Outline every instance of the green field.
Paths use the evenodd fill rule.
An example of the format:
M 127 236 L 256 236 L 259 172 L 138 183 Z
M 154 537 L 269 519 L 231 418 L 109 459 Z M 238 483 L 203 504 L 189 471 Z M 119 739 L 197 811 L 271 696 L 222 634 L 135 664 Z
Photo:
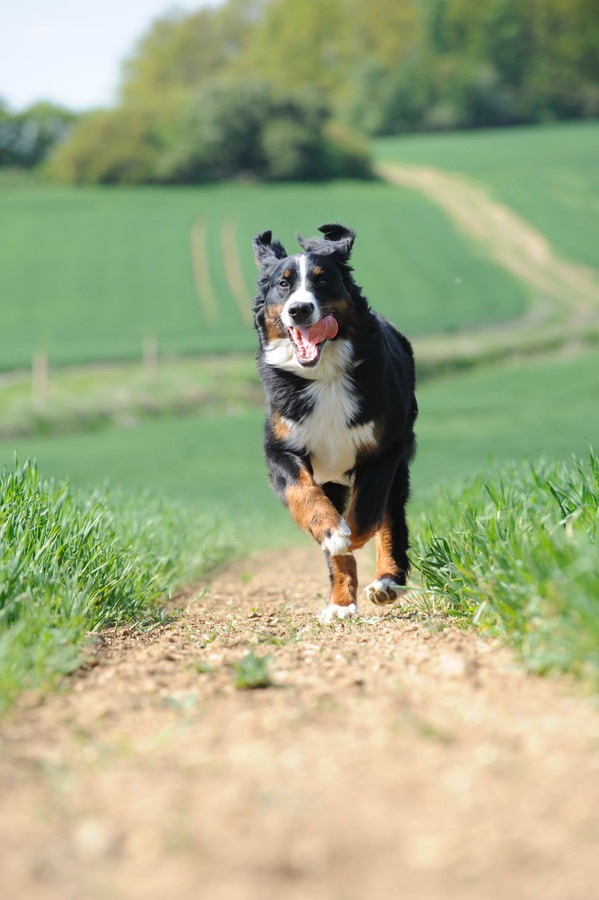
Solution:
M 133 492 L 150 489 L 185 502 L 191 513 L 214 509 L 226 512 L 239 526 L 239 547 L 247 546 L 248 528 L 255 546 L 295 540 L 299 533 L 268 487 L 262 452 L 262 413 L 259 409 L 223 416 L 165 417 L 127 430 L 112 428 L 101 431 L 71 435 L 8 440 L 0 443 L 0 466 L 10 463 L 16 450 L 20 458 L 34 457 L 45 475 L 68 476 L 75 485 L 90 486 L 108 480 Z M 419 448 L 413 470 L 413 509 L 424 508 L 430 491 L 452 478 L 487 469 L 493 461 L 541 456 L 567 458 L 573 453 L 584 456 L 590 444 L 599 447 L 599 416 L 596 411 L 599 394 L 599 369 L 593 351 L 571 358 L 522 361 L 446 377 L 424 385 L 418 391 L 420 410 L 417 431 Z
M 205 571 L 206 565 L 264 547 L 275 548 L 310 539 L 302 536 L 267 486 L 261 443 L 261 410 L 241 413 L 165 418 L 133 427 L 34 439 L 13 439 L 0 444 L 2 504 L 0 555 L 0 711 L 26 685 L 44 685 L 77 666 L 79 648 L 89 630 L 121 620 L 160 616 L 155 605 L 181 581 Z M 419 390 L 421 413 L 417 431 L 420 448 L 413 470 L 413 496 L 410 508 L 414 563 L 428 589 L 441 596 L 441 603 L 466 622 L 473 617 L 518 646 L 528 664 L 542 671 L 563 668 L 586 675 L 597 671 L 596 584 L 596 549 L 574 504 L 571 517 L 578 534 L 576 546 L 555 533 L 560 523 L 558 504 L 553 503 L 553 519 L 537 516 L 539 488 L 530 473 L 529 458 L 568 459 L 574 453 L 587 456 L 589 443 L 599 446 L 599 373 L 593 353 L 576 357 L 513 363 L 433 381 Z M 13 472 L 15 449 L 22 459 L 36 457 L 43 475 L 68 476 L 73 490 L 38 483 Z M 448 502 L 438 491 L 443 485 L 478 471 L 483 480 L 467 489 L 455 486 Z M 514 457 L 525 463 L 498 476 L 496 464 Z M 485 498 L 497 492 L 494 515 L 486 513 Z M 540 602 L 530 590 L 531 580 L 539 578 Z M 478 549 L 482 542 L 492 563 L 487 566 Z M 97 486 L 109 478 L 113 488 L 97 493 Z M 509 488 L 515 499 L 503 499 Z
M 429 166 L 466 175 L 489 188 L 493 196 L 509 206 L 545 235 L 559 252 L 574 260 L 596 268 L 599 264 L 599 126 L 596 121 L 540 126 L 379 139 L 376 143 L 376 155 L 382 160 L 414 166 Z
M 10 698 L 29 679 L 38 683 L 77 664 L 77 649 L 87 629 L 106 623 L 95 615 L 97 603 L 121 576 L 88 580 L 94 554 L 97 502 L 102 506 L 102 530 L 97 532 L 97 553 L 106 551 L 106 573 L 122 563 L 133 602 L 108 618 L 156 615 L 155 601 L 214 560 L 309 540 L 302 536 L 268 486 L 262 447 L 262 412 L 252 355 L 256 340 L 248 316 L 256 273 L 250 250 L 252 234 L 270 227 L 294 250 L 294 232 L 311 233 L 321 221 L 340 219 L 358 230 L 354 259 L 357 277 L 372 303 L 412 336 L 435 332 L 451 352 L 451 331 L 516 317 L 529 304 L 529 290 L 488 260 L 484 249 L 457 231 L 436 205 L 417 193 L 377 182 L 270 186 L 236 185 L 191 189 L 65 189 L 0 178 L 0 303 L 3 325 L 0 335 L 0 425 L 10 437 L 0 441 L 1 478 L 15 514 L 6 508 L 0 594 L 0 680 Z M 598 491 L 576 505 L 577 468 L 551 469 L 554 463 L 599 447 L 599 369 L 593 346 L 569 337 L 567 321 L 553 351 L 491 364 L 483 351 L 469 370 L 431 378 L 418 386 L 419 414 L 410 512 L 415 570 L 452 614 L 476 617 L 516 644 L 534 667 L 585 671 L 599 643 L 594 622 L 594 539 L 585 532 Z M 595 170 L 590 150 L 598 128 L 589 124 L 388 140 L 377 143 L 381 158 L 446 168 L 476 179 L 531 222 L 572 260 L 594 263 Z M 27 373 L 9 373 L 42 347 L 50 354 L 49 402 L 32 395 Z M 37 460 L 42 477 L 66 477 L 83 496 L 13 475 L 15 456 Z M 137 363 L 109 367 L 85 364 L 140 357 L 143 335 L 157 336 L 162 353 L 159 368 L 149 372 Z M 577 547 L 566 546 L 559 536 L 567 495 Z M 539 583 L 540 605 L 528 603 L 532 583 Z M 454 486 L 477 472 L 483 477 L 471 487 Z M 477 548 L 487 546 L 496 566 L 486 565 Z M 577 581 L 571 603 L 565 565 Z M 511 563 L 519 567 L 520 585 L 512 588 Z M 531 475 L 530 459 L 550 460 Z M 187 359 L 173 358 L 196 351 L 220 351 Z M 56 371 L 55 362 L 84 364 Z
M 270 226 L 295 250 L 294 232 L 312 233 L 322 221 L 341 220 L 358 230 L 355 257 L 357 275 L 372 303 L 410 334 L 440 331 L 514 317 L 527 305 L 527 291 L 485 257 L 483 251 L 457 232 L 435 205 L 415 192 L 378 183 L 334 183 L 325 185 L 221 186 L 210 188 L 68 189 L 22 183 L 0 183 L 0 309 L 3 325 L 0 335 L 0 369 L 28 365 L 34 351 L 45 348 L 53 362 L 76 362 L 139 357 L 144 335 L 156 335 L 164 353 L 250 349 L 255 345 L 249 313 L 257 276 L 251 252 L 251 236 Z M 190 241 L 193 237 L 196 279 Z
M 293 249 L 295 231 L 310 233 L 318 222 L 338 218 L 359 230 L 354 259 L 357 276 L 375 306 L 399 323 L 409 336 L 499 319 L 516 314 L 526 304 L 527 292 L 452 227 L 444 213 L 418 193 L 377 182 L 316 185 L 222 185 L 214 188 L 66 189 L 4 179 L 0 184 L 0 219 L 6 239 L 0 245 L 1 367 L 26 363 L 34 347 L 46 342 L 52 359 L 72 361 L 138 355 L 143 333 L 157 334 L 163 353 L 213 349 L 253 349 L 256 339 L 246 317 L 256 274 L 249 245 L 253 232 L 269 226 Z M 112 417 L 133 427 L 110 427 L 85 433 L 95 422 L 92 416 L 79 433 L 60 434 L 60 415 L 54 436 L 11 439 L 1 444 L 0 459 L 7 463 L 16 449 L 21 459 L 36 456 L 44 474 L 67 475 L 80 485 L 112 480 L 135 491 L 148 486 L 192 504 L 236 509 L 241 519 L 261 518 L 260 534 L 268 536 L 285 521 L 265 484 L 259 410 L 244 401 L 239 414 L 218 415 L 223 398 L 200 414 L 164 417 L 144 424 L 143 415 Z M 594 359 L 588 352 L 578 358 L 512 363 L 445 378 L 420 387 L 419 453 L 415 467 L 416 498 L 424 487 L 483 465 L 491 455 L 500 459 L 528 454 L 583 452 L 585 439 L 598 443 L 595 397 L 599 394 Z M 591 198 L 590 143 L 599 132 L 594 125 L 574 125 L 387 140 L 376 145 L 381 155 L 451 167 L 499 184 L 528 172 L 531 203 L 547 202 L 544 227 L 550 231 L 553 197 L 540 164 L 535 181 L 535 157 L 579 174 Z M 98 406 L 105 406 L 111 391 L 118 398 L 117 374 L 103 378 Z M 577 230 L 585 231 L 585 206 L 571 207 Z M 14 420 L 24 404 L 21 386 Z M 215 367 L 213 377 L 221 383 L 224 373 Z M 76 409 L 67 428 L 77 428 Z M 60 413 L 60 393 L 51 398 Z M 196 282 L 190 240 L 196 254 Z M 10 401 L 11 385 L 1 386 Z M 198 275 L 198 254 L 205 267 Z
M 70 189 L 3 177 L 0 181 L 0 307 L 3 325 L 0 336 L 0 370 L 29 364 L 33 351 L 45 349 L 55 363 L 139 358 L 144 335 L 157 335 L 163 354 L 250 349 L 254 344 L 249 311 L 257 277 L 250 248 L 253 234 L 270 226 L 294 251 L 294 232 L 311 233 L 321 221 L 342 220 L 358 230 L 354 259 L 358 279 L 373 305 L 411 335 L 446 331 L 511 318 L 524 310 L 529 298 L 529 290 L 492 262 L 474 241 L 460 233 L 436 205 L 418 192 L 377 183 L 341 182 L 317 185 L 224 185 L 196 188 L 100 188 Z M 413 165 L 431 165 L 474 178 L 536 227 L 567 257 L 597 267 L 599 126 L 593 122 L 541 127 L 382 139 L 374 144 L 378 158 Z

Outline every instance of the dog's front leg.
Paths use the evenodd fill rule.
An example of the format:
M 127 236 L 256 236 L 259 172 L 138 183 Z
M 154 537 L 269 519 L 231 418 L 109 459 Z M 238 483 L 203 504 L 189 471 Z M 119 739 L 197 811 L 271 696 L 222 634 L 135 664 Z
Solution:
M 270 454 L 268 460 L 272 486 L 302 530 L 307 532 L 333 557 L 348 554 L 350 545 L 350 528 L 324 492 L 321 486 L 315 482 L 303 459 L 288 451 L 276 455 Z
M 328 563 L 331 587 L 330 601 L 326 607 L 320 612 L 319 617 L 322 622 L 330 622 L 334 617 L 343 618 L 357 612 L 357 591 L 358 587 L 357 566 L 355 558 L 351 553 L 339 556 L 332 556 L 325 551 Z
M 337 510 L 320 485 L 316 483 L 302 459 L 290 453 L 283 453 L 275 457 L 271 454 L 269 461 L 271 482 L 276 492 L 281 498 L 298 525 L 318 542 L 325 553 L 329 570 L 331 585 L 330 602 L 320 614 L 321 621 L 327 622 L 336 617 L 343 618 L 356 612 L 357 579 L 356 562 L 350 551 L 350 528 Z

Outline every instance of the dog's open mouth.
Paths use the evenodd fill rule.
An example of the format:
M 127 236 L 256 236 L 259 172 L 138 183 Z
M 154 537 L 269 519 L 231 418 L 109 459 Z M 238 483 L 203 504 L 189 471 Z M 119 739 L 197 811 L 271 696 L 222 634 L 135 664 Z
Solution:
M 333 315 L 328 315 L 311 327 L 301 326 L 289 327 L 287 331 L 294 348 L 296 356 L 301 365 L 307 366 L 315 364 L 318 360 L 325 341 L 335 338 L 338 332 L 338 323 Z

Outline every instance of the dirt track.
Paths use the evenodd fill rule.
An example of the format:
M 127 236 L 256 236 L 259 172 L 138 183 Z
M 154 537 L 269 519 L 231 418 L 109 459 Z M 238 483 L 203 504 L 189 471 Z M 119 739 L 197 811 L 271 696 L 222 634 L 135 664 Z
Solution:
M 463 230 L 483 245 L 488 253 L 502 266 L 531 288 L 538 295 L 550 297 L 578 317 L 590 318 L 599 306 L 599 281 L 596 270 L 558 257 L 543 235 L 508 207 L 491 199 L 482 187 L 458 175 L 430 168 L 381 165 L 380 174 L 393 184 L 415 188 L 423 192 L 444 209 L 451 219 Z
M 0 760 L 0 895 L 16 898 L 210 898 L 228 900 L 275 898 L 536 898 L 550 900 L 589 900 L 596 897 L 599 829 L 599 715 L 591 700 L 575 695 L 574 686 L 527 676 L 502 647 L 433 618 L 392 608 L 382 619 L 364 605 L 359 620 L 321 627 L 313 616 L 324 600 L 325 568 L 316 546 L 241 562 L 220 575 L 179 621 L 144 634 L 129 629 L 97 639 L 85 669 L 67 680 L 63 691 L 42 703 L 30 698 L 3 724 Z M 252 646 L 257 654 L 271 653 L 274 686 L 254 691 L 236 689 L 230 667 Z M 362 560 L 362 582 L 368 580 L 369 565 Z

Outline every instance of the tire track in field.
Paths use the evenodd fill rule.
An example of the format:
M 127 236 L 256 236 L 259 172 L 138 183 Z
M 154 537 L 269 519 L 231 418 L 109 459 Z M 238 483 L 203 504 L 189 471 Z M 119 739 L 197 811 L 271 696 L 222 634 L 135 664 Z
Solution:
M 532 290 L 532 304 L 524 314 L 510 321 L 493 323 L 451 334 L 431 334 L 414 339 L 414 345 L 420 362 L 437 370 L 445 367 L 454 368 L 457 364 L 504 359 L 518 352 L 537 352 L 556 348 L 571 340 L 592 341 L 599 339 L 599 276 L 593 269 L 558 257 L 544 236 L 509 208 L 491 199 L 483 189 L 456 175 L 425 167 L 407 167 L 385 164 L 378 167 L 379 174 L 391 184 L 419 190 L 442 208 L 459 228 L 484 246 L 494 260 Z
M 223 221 L 220 232 L 220 244 L 226 277 L 229 289 L 235 301 L 242 322 L 246 325 L 252 325 L 252 313 L 251 304 L 241 265 L 236 237 L 237 229 L 237 220 L 229 218 Z
M 381 165 L 379 173 L 392 184 L 418 189 L 443 208 L 453 221 L 488 250 L 497 262 L 534 290 L 545 295 L 576 316 L 588 317 L 599 309 L 599 277 L 593 269 L 558 257 L 544 236 L 508 207 L 490 198 L 484 189 L 459 176 L 427 167 L 406 167 L 394 165 Z
M 204 219 L 198 218 L 192 224 L 189 235 L 189 241 L 195 288 L 197 297 L 204 320 L 207 325 L 217 325 L 220 321 L 220 316 L 217 299 L 210 276 L 209 263 L 207 247 L 207 224 Z

